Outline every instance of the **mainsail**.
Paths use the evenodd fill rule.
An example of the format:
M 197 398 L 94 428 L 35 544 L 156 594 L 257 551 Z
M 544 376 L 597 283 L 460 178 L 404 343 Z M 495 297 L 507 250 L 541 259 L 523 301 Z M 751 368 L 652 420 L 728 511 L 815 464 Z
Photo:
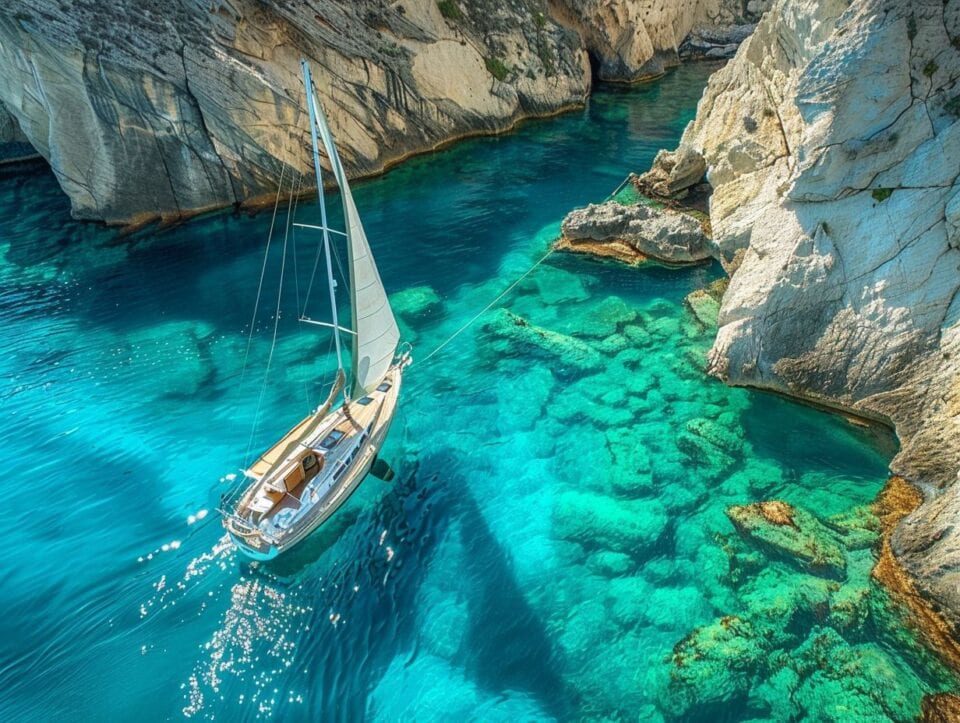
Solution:
M 383 286 L 344 171 L 324 113 L 311 90 L 310 97 L 314 102 L 314 112 L 324 147 L 328 156 L 342 199 L 348 245 L 353 336 L 352 357 L 352 395 L 356 397 L 369 393 L 378 385 L 392 362 L 400 336 L 398 327 Z

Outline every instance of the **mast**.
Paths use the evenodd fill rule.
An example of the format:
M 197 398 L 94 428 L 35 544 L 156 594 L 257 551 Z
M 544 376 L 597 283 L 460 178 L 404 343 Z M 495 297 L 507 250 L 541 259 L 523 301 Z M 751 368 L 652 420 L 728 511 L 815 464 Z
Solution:
M 318 130 L 340 190 L 344 214 L 348 251 L 352 319 L 351 394 L 356 397 L 368 393 L 378 386 L 393 361 L 400 335 L 398 326 L 381 280 L 335 144 L 320 103 L 313 108 Z
M 329 233 L 324 196 L 322 176 L 318 146 L 317 121 L 318 114 L 309 65 L 305 59 L 301 59 L 301 64 L 306 93 L 312 145 L 314 168 L 317 186 L 318 201 L 321 213 L 321 221 L 327 277 L 332 316 L 333 333 L 339 370 L 344 370 L 339 332 L 340 331 L 335 291 L 336 285 L 333 277 Z

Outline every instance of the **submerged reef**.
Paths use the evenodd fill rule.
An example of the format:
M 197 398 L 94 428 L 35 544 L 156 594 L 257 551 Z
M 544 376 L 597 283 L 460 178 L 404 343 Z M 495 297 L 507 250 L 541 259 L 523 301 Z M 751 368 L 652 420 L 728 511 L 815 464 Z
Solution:
M 960 350 L 960 180 L 960 114 L 955 80 L 960 69 L 960 17 L 954 2 L 776 0 L 730 63 L 712 76 L 693 120 L 675 151 L 664 150 L 636 183 L 638 190 L 665 205 L 692 204 L 708 181 L 710 254 L 721 263 L 730 280 L 719 304 L 717 334 L 708 355 L 708 372 L 729 384 L 762 388 L 892 426 L 901 444 L 890 470 L 923 491 L 924 501 L 899 519 L 885 548 L 890 563 L 881 579 L 903 592 L 900 569 L 913 579 L 908 597 L 923 598 L 953 632 L 939 639 L 960 638 L 960 497 L 954 489 L 960 472 Z M 593 248 L 622 247 L 621 232 L 613 228 L 590 237 Z M 709 298 L 691 297 L 691 307 L 713 316 Z M 587 209 L 570 214 L 571 229 L 579 218 L 598 212 Z M 615 214 L 616 198 L 604 205 L 604 214 Z M 688 438 L 685 451 L 704 459 Z M 678 232 L 676 243 L 689 244 L 688 236 Z M 657 231 L 657 221 L 648 220 L 648 233 Z
M 725 282 L 705 270 L 697 287 L 637 298 L 626 288 L 634 274 L 674 277 L 677 271 L 652 267 L 637 270 L 556 256 L 520 284 L 504 310 L 488 313 L 470 357 L 497 383 L 497 390 L 464 390 L 462 414 L 479 423 L 458 441 L 436 432 L 439 412 L 414 421 L 411 430 L 427 449 L 450 447 L 476 461 L 479 473 L 506 467 L 514 478 L 510 510 L 491 516 L 501 534 L 525 540 L 512 561 L 516 583 L 553 642 L 550 664 L 562 681 L 566 704 L 580 716 L 611 720 L 706 720 L 722 714 L 744 719 L 909 720 L 919 716 L 926 696 L 957 691 L 952 671 L 920 643 L 905 609 L 888 595 L 871 573 L 879 553 L 882 523 L 871 504 L 883 484 L 883 456 L 860 458 L 845 473 L 818 468 L 802 435 L 792 430 L 764 431 L 786 419 L 785 401 L 728 387 L 706 376 L 706 359 Z M 846 431 L 831 433 L 815 456 L 831 456 L 880 432 L 836 420 Z M 445 596 L 467 601 L 474 593 L 463 580 L 444 582 Z M 524 462 L 474 453 L 502 445 L 525 456 Z M 798 459 L 796 469 L 779 465 L 766 444 Z M 790 407 L 819 429 L 820 411 Z M 877 477 L 866 479 L 853 470 L 876 463 Z M 502 500 L 504 490 L 490 488 L 491 497 Z

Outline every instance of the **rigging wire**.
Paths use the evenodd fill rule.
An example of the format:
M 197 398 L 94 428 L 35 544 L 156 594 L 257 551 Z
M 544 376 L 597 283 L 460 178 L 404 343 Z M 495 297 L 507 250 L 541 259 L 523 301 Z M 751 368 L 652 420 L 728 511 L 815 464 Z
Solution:
M 301 308 L 301 298 L 299 282 L 298 256 L 296 232 L 296 227 L 291 225 L 290 230 L 290 235 L 292 247 L 293 273 L 295 289 L 298 332 L 303 334 L 303 316 L 300 312 Z M 291 187 L 292 195 L 291 201 L 292 207 L 292 214 L 288 215 L 288 220 L 295 221 L 298 208 L 300 194 L 302 190 L 303 174 L 295 169 L 297 176 L 296 192 Z M 311 408 L 309 383 L 305 377 L 303 383 L 303 389 L 305 401 L 307 408 Z
M 259 420 L 260 413 L 268 382 L 275 350 L 280 317 L 280 312 L 283 289 L 284 274 L 286 266 L 287 253 L 290 230 L 292 205 L 288 204 L 287 215 L 286 219 L 276 304 L 272 337 L 266 368 L 258 399 L 256 410 L 254 415 L 252 427 L 244 459 L 248 458 L 253 445 Z M 274 228 L 271 224 L 271 236 Z
M 265 275 L 274 228 L 283 182 L 286 165 L 281 163 L 281 172 L 266 246 L 262 263 L 261 271 L 253 313 L 250 325 L 244 359 L 241 371 L 240 381 L 241 385 L 244 379 L 253 337 L 263 286 Z
M 501 299 L 514 289 L 518 284 L 538 267 L 556 250 L 552 247 L 517 279 L 486 306 L 466 323 L 458 329 L 424 358 L 418 365 L 423 365 L 438 353 L 458 336 L 472 325 L 478 319 L 489 310 Z
M 296 229 L 294 226 L 291 230 L 291 236 L 293 260 L 293 271 L 295 286 L 295 291 L 298 313 L 300 308 L 301 298 L 299 284 L 299 276 L 297 260 L 297 252 Z M 297 187 L 295 191 L 291 188 L 293 194 L 292 203 L 293 207 L 292 212 L 292 217 L 295 221 L 298 207 L 299 198 L 302 188 L 303 174 L 295 170 L 297 174 Z M 298 314 L 298 324 L 302 326 L 299 312 Z

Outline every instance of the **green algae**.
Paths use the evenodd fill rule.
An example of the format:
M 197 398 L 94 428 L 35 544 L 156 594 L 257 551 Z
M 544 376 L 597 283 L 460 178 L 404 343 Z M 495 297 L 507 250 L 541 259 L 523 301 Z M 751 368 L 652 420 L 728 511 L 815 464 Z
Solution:
M 821 574 L 843 579 L 846 573 L 846 558 L 839 542 L 830 530 L 811 514 L 800 508 L 790 506 L 778 501 L 773 501 L 740 506 L 732 506 L 726 511 L 738 531 L 751 541 L 761 545 L 773 554 L 797 563 L 803 568 Z

